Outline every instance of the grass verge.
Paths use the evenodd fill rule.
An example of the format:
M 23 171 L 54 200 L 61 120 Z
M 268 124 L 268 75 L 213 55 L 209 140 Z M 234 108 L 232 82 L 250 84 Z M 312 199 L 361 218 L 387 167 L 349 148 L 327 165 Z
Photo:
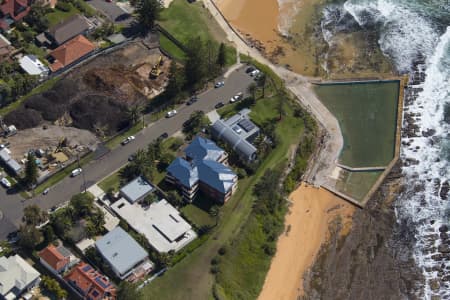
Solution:
M 160 34 L 159 40 L 160 44 L 160 47 L 171 55 L 175 59 L 180 61 L 184 61 L 186 58 L 184 51 L 175 44 L 164 35 Z
M 106 192 L 110 189 L 113 189 L 115 192 L 119 190 L 120 186 L 120 170 L 116 172 L 107 177 L 101 181 L 98 185 L 104 192 Z

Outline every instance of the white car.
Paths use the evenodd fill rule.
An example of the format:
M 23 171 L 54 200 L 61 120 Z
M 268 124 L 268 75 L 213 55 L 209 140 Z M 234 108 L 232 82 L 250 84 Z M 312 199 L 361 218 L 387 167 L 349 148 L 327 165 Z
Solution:
M 224 81 L 220 81 L 215 84 L 215 88 L 219 88 L 224 86 L 225 85 Z
M 0 180 L 0 181 L 2 185 L 6 188 L 10 188 L 11 186 L 11 185 L 10 181 L 6 178 L 5 177 Z
M 135 138 L 133 135 L 128 137 L 122 141 L 122 145 L 125 145 L 134 140 L 135 140 Z
M 177 113 L 177 111 L 176 110 L 172 110 L 168 112 L 167 111 L 166 118 L 170 118 L 176 115 Z
M 78 168 L 74 169 L 71 173 L 71 177 L 75 177 L 82 173 L 82 169 L 81 168 Z
M 244 93 L 240 92 L 238 93 L 230 99 L 230 103 L 233 103 L 238 101 L 242 99 L 243 95 L 243 94 Z
M 255 71 L 250 72 L 250 76 L 254 77 L 260 73 L 261 72 L 257 69 L 253 70 Z

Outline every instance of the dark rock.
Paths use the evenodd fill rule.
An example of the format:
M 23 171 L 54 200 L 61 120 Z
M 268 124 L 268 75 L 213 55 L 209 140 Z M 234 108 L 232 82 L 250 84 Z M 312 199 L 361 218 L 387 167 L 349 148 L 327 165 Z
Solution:
M 450 187 L 450 185 L 448 181 L 446 181 L 441 185 L 441 189 L 439 194 L 441 199 L 443 200 L 447 200 L 448 198 Z
M 449 246 L 445 244 L 442 244 L 438 246 L 438 251 L 442 253 L 450 253 L 450 246 Z
M 448 238 L 448 234 L 445 232 L 441 232 L 439 235 L 441 239 L 446 240 Z
M 432 259 L 436 261 L 440 261 L 442 260 L 444 256 L 441 254 L 435 254 L 431 256 L 431 260 Z
M 439 227 L 439 232 L 447 232 L 448 230 L 448 226 L 447 225 L 443 225 Z

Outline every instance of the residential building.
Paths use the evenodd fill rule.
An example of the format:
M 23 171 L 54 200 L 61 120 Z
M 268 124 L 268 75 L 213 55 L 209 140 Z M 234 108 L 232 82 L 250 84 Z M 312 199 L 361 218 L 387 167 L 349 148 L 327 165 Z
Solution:
M 72 254 L 68 249 L 61 245 L 57 247 L 51 244 L 39 252 L 39 255 L 41 264 L 54 274 L 57 275 L 65 272 L 72 266 L 79 262 L 79 259 Z
M 72 269 L 64 278 L 68 284 L 74 288 L 84 299 L 91 300 L 111 300 L 116 299 L 116 287 L 110 282 L 108 278 L 96 270 L 88 264 L 81 262 Z
M 12 172 L 16 175 L 18 175 L 22 170 L 22 168 L 20 164 L 10 156 L 11 152 L 8 148 L 4 147 L 6 148 L 1 149 L 0 152 L 0 159 L 6 166 Z
M 226 165 L 228 156 L 225 151 L 216 145 L 213 141 L 197 136 L 185 150 L 186 159 L 178 157 L 167 167 L 166 181 L 178 187 L 182 192 L 183 198 L 187 201 L 192 201 L 196 196 L 199 190 L 209 197 L 221 203 L 228 201 L 236 189 L 238 179 L 236 174 Z
M 0 257 L 0 298 L 10 300 L 19 299 L 20 295 L 28 291 L 38 285 L 40 281 L 40 273 L 31 266 L 20 256 L 18 254 L 8 257 Z
M 80 35 L 71 40 L 52 51 L 49 55 L 50 68 L 52 72 L 54 72 L 71 64 L 75 62 L 88 54 L 94 50 L 95 46 L 88 40 L 84 36 Z
M 57 47 L 79 35 L 85 35 L 89 30 L 89 25 L 84 17 L 77 14 L 70 17 L 58 24 L 57 24 L 44 33 L 39 34 L 36 38 L 37 43 L 41 46 L 52 47 Z
M 130 203 L 134 203 L 142 200 L 148 195 L 154 191 L 154 188 L 144 177 L 140 176 L 130 182 L 120 189 L 120 193 L 122 197 L 126 198 Z
M 147 252 L 126 232 L 121 227 L 117 227 L 111 231 L 96 242 L 95 245 L 98 251 L 104 259 L 111 267 L 117 277 L 123 280 L 134 273 L 148 274 L 153 268 L 153 264 L 149 261 Z
M 184 220 L 176 209 L 164 199 L 153 203 L 148 207 L 144 209 L 137 203 L 131 204 L 126 199 L 122 198 L 111 205 L 111 208 L 136 231 L 144 235 L 152 247 L 157 251 L 161 253 L 166 253 L 170 251 L 178 251 L 197 237 L 197 236 L 191 225 Z
M 0 35 L 0 62 L 2 61 L 9 56 L 12 51 L 14 51 L 14 47 L 13 47 L 8 39 L 1 34 Z
M 49 71 L 48 67 L 39 60 L 36 56 L 32 55 L 26 55 L 19 59 L 20 68 L 21 67 L 27 74 L 32 75 L 38 75 L 42 77 L 47 76 L 49 72 Z
M 5 30 L 3 31 L 9 30 L 12 25 L 16 22 L 21 20 L 29 13 L 30 9 L 30 2 L 27 0 L 4 0 L 0 6 L 0 30 Z
M 252 143 L 256 137 L 260 134 L 260 130 L 249 118 L 250 109 L 242 109 L 240 112 L 226 120 L 217 120 L 211 127 L 211 133 L 214 138 L 223 141 L 229 145 L 244 161 L 249 162 L 256 160 L 257 156 L 257 149 Z

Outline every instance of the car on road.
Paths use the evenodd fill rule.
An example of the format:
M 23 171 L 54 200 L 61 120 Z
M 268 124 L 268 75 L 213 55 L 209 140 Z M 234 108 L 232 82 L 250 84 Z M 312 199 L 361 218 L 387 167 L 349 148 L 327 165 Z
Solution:
M 224 103 L 222 102 L 220 102 L 215 105 L 215 109 L 216 109 L 220 108 L 224 106 Z
M 82 173 L 82 169 L 81 168 L 78 168 L 74 169 L 71 173 L 71 177 L 75 177 Z
M 43 192 L 43 193 L 41 194 L 46 195 L 49 193 L 49 188 L 46 188 Z
M 124 145 L 125 145 L 134 140 L 135 140 L 135 136 L 132 135 L 128 137 L 123 140 L 121 144 Z
M 225 85 L 224 81 L 219 81 L 218 83 L 217 81 L 214 87 L 217 88 L 223 87 Z
M 166 115 L 166 118 L 170 118 L 176 115 L 177 113 L 177 111 L 175 110 L 170 110 L 172 111 L 168 111 Z
M 167 139 L 169 135 L 167 134 L 169 133 L 165 132 L 161 134 L 158 138 L 158 139 L 163 140 L 163 139 Z
M 260 72 L 258 69 L 253 70 L 251 73 L 250 71 L 250 76 L 254 77 L 258 75 Z
M 233 103 L 239 101 L 243 98 L 243 94 L 244 93 L 240 92 L 238 93 L 230 99 L 230 103 Z
M 194 103 L 198 101 L 198 97 L 196 96 L 191 97 L 186 103 L 187 106 L 188 104 L 188 106 L 193 104 Z
M 0 181 L 2 185 L 6 188 L 11 188 L 11 184 L 9 180 L 5 177 L 0 180 Z

